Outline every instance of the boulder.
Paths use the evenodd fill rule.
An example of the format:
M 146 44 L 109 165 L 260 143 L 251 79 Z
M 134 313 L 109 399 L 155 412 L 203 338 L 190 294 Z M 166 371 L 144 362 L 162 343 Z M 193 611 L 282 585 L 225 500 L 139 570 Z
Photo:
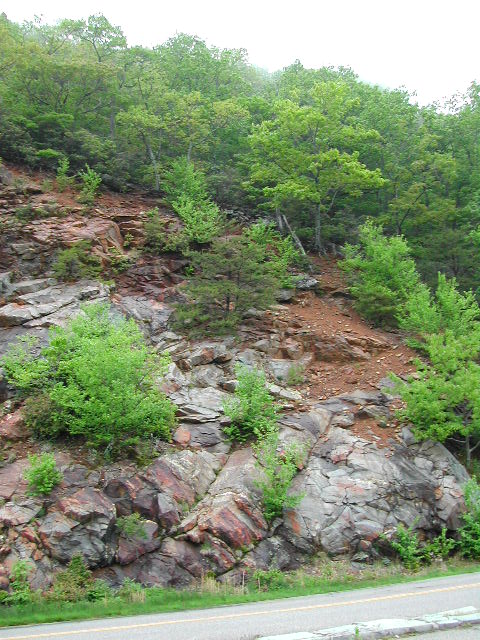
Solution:
M 85 488 L 78 491 L 71 496 L 58 501 L 44 519 L 38 529 L 42 543 L 51 556 L 65 563 L 70 561 L 75 555 L 80 553 L 90 567 L 102 566 L 110 563 L 113 559 L 115 552 L 115 547 L 111 538 L 112 529 L 115 519 L 115 506 L 107 496 L 97 489 Z
M 331 426 L 326 434 L 320 438 L 312 450 L 306 467 L 293 481 L 291 491 L 304 497 L 298 507 L 287 511 L 281 534 L 301 552 L 311 553 L 320 548 L 331 554 L 339 554 L 358 550 L 369 551 L 381 533 L 394 529 L 401 523 L 407 527 L 414 526 L 429 535 L 437 532 L 444 526 L 452 530 L 458 526 L 463 507 L 461 485 L 467 477 L 465 471 L 442 445 L 413 445 L 408 448 L 398 446 L 392 456 L 389 450 L 381 449 L 336 426 Z

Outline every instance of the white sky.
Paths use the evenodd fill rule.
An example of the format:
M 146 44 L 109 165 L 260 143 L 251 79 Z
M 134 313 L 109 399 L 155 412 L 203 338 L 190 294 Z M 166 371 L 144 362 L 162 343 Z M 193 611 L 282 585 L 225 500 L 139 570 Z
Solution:
M 40 15 L 49 23 L 62 18 L 80 18 L 101 12 L 114 24 L 122 28 L 130 44 L 152 45 L 161 43 L 177 32 L 184 32 L 200 36 L 209 44 L 222 47 L 247 49 L 250 62 L 271 71 L 280 69 L 299 58 L 306 67 L 335 66 L 350 66 L 363 80 L 392 88 L 404 86 L 411 92 L 416 90 L 418 102 L 425 104 L 466 90 L 472 80 L 480 80 L 479 34 L 480 22 L 480 0 L 335 0 L 147 0 L 82 0 L 78 2 L 55 0 L 0 0 L 0 12 L 4 11 L 10 20 L 21 21 Z

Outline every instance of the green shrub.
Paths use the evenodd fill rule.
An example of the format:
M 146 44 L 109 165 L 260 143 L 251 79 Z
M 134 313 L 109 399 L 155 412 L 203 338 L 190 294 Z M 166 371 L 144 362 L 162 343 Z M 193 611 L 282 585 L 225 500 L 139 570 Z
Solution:
M 265 374 L 261 371 L 256 369 L 252 369 L 240 364 L 235 367 L 238 381 L 233 398 L 226 401 L 224 405 L 224 412 L 231 420 L 231 424 L 225 427 L 224 431 L 230 439 L 244 442 L 252 437 L 259 438 L 276 429 L 277 411 L 274 399 L 266 386 Z
M 210 201 L 196 201 L 187 195 L 181 194 L 178 199 L 173 202 L 172 206 L 175 212 L 184 223 L 184 233 L 188 242 L 195 242 L 200 244 L 204 244 L 212 241 L 212 239 L 221 234 L 224 227 L 224 220 L 219 208 L 216 204 Z
M 459 531 L 460 540 L 459 541 L 459 549 L 461 554 L 465 557 L 480 561 L 480 485 L 475 479 L 471 479 L 465 486 L 464 491 L 467 510 L 462 516 L 463 524 Z
M 28 487 L 30 495 L 38 496 L 50 494 L 54 487 L 62 481 L 63 475 L 57 467 L 54 454 L 44 453 L 40 455 L 29 455 L 30 468 L 25 473 L 25 477 L 28 483 Z
M 145 527 L 145 519 L 141 517 L 138 513 L 135 512 L 127 516 L 123 516 L 117 519 L 116 524 L 117 529 L 122 536 L 131 540 L 136 539 L 147 539 L 147 533 Z
M 133 260 L 129 256 L 122 253 L 114 247 L 110 247 L 109 251 L 110 267 L 113 273 L 117 275 L 124 272 L 130 268 L 133 264 Z
M 73 186 L 74 182 L 74 178 L 68 175 L 70 168 L 70 163 L 68 158 L 64 157 L 59 160 L 58 166 L 56 174 L 56 180 L 57 189 L 60 193 L 64 191 L 69 187 Z
M 26 223 L 36 219 L 42 219 L 47 218 L 52 215 L 44 209 L 40 207 L 34 207 L 31 203 L 23 206 L 19 207 L 15 210 L 15 217 L 21 222 Z
M 256 570 L 252 575 L 252 581 L 255 585 L 258 591 L 273 591 L 281 589 L 285 587 L 289 584 L 289 578 L 287 574 L 276 567 L 273 567 L 267 570 Z
M 144 602 L 146 595 L 146 591 L 144 587 L 140 584 L 131 579 L 125 578 L 121 586 L 118 590 L 116 595 L 125 601 L 134 603 L 137 602 Z
M 345 258 L 340 264 L 350 277 L 350 291 L 354 298 L 357 309 L 365 317 L 376 325 L 397 326 L 398 316 L 402 313 L 407 300 L 422 286 L 406 240 L 401 236 L 385 237 L 381 227 L 369 221 L 359 228 L 359 245 L 345 245 Z
M 169 441 L 171 428 L 175 421 L 175 407 L 157 388 L 157 379 L 166 369 L 168 359 L 157 355 L 147 347 L 143 336 L 133 320 L 126 321 L 122 316 L 110 317 L 109 305 L 91 304 L 83 307 L 82 314 L 71 320 L 66 328 L 51 328 L 49 336 L 50 344 L 37 353 L 34 340 L 27 339 L 13 345 L 2 361 L 7 378 L 22 395 L 40 399 L 44 412 L 37 411 L 32 419 L 32 411 L 25 413 L 25 419 L 37 435 L 53 439 L 62 434 L 83 437 L 91 447 L 103 450 L 105 456 L 109 457 L 130 451 L 140 440 L 155 436 Z
M 297 386 L 303 384 L 305 380 L 305 367 L 300 363 L 292 364 L 288 370 L 287 377 L 287 384 L 290 386 Z
M 49 599 L 57 601 L 72 602 L 76 602 L 87 599 L 89 591 L 92 587 L 93 581 L 92 574 L 86 565 L 81 555 L 76 555 L 70 561 L 66 569 L 56 574 L 54 582 L 47 595 Z
M 423 555 L 427 564 L 432 559 L 437 559 L 446 560 L 458 546 L 458 544 L 456 540 L 447 537 L 447 529 L 444 527 L 439 535 L 425 545 L 423 551 Z
M 65 281 L 73 281 L 85 278 L 96 278 L 101 274 L 102 267 L 100 258 L 91 253 L 91 244 L 87 241 L 81 241 L 67 249 L 60 251 L 52 267 L 56 278 Z
M 16 605 L 23 605 L 32 602 L 33 593 L 29 583 L 29 576 L 33 568 L 29 562 L 25 560 L 17 560 L 12 567 L 10 575 L 10 580 L 11 592 L 5 600 L 5 604 Z
M 166 194 L 166 200 L 171 204 L 178 200 L 181 195 L 192 201 L 198 203 L 205 202 L 209 200 L 205 178 L 202 172 L 196 170 L 193 163 L 189 161 L 186 157 L 182 157 L 173 161 L 169 170 L 165 172 L 162 186 Z
M 178 329 L 184 328 L 205 334 L 231 331 L 239 324 L 250 308 L 266 309 L 275 301 L 275 293 L 280 287 L 280 279 L 273 275 L 264 252 L 260 246 L 248 241 L 245 235 L 214 239 L 208 251 L 190 251 L 186 254 L 191 263 L 192 273 L 189 277 L 186 292 L 190 300 L 187 304 L 179 305 L 176 315 Z
M 147 212 L 147 220 L 144 224 L 145 242 L 145 250 L 150 253 L 158 254 L 164 251 L 186 251 L 188 244 L 188 239 L 183 231 L 177 231 L 172 229 L 172 221 L 164 220 L 160 218 L 158 207 Z
M 413 527 L 406 528 L 401 524 L 396 528 L 395 537 L 389 541 L 392 548 L 398 555 L 403 565 L 408 569 L 412 571 L 417 571 L 420 567 L 424 558 L 424 554 L 419 541 L 418 534 L 413 532 Z
M 278 450 L 279 440 L 278 431 L 274 430 L 261 435 L 254 448 L 258 461 L 257 466 L 262 470 L 263 478 L 256 483 L 262 492 L 263 512 L 268 523 L 277 517 L 281 517 L 285 508 L 292 508 L 298 505 L 303 496 L 288 494 L 289 489 L 302 461 L 302 456 L 299 448 L 295 445 L 288 446 L 279 452 Z
M 288 273 L 288 269 L 294 265 L 299 265 L 306 266 L 302 257 L 295 246 L 290 236 L 282 237 L 278 232 L 273 223 L 268 223 L 260 221 L 245 229 L 244 234 L 248 242 L 253 244 L 261 249 L 269 266 L 269 269 L 272 275 L 279 280 L 282 287 L 289 288 L 294 287 L 294 278 Z
M 79 172 L 79 176 L 82 184 L 78 201 L 89 206 L 93 204 L 98 194 L 98 191 L 102 181 L 101 176 L 94 170 L 90 168 L 86 163 L 84 171 Z

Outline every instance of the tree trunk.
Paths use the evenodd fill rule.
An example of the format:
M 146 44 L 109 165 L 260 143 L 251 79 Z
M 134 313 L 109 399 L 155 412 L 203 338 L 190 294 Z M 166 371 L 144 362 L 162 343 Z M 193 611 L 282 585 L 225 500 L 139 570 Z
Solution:
M 158 167 L 156 159 L 148 140 L 145 139 L 145 143 L 148 155 L 150 159 L 154 171 L 155 181 L 155 190 L 158 191 L 160 190 L 160 181 Z
M 465 438 L 465 444 L 466 462 L 466 466 L 468 470 L 470 468 L 471 458 L 470 437 L 468 434 Z
M 321 226 L 321 207 L 318 203 L 315 213 L 315 220 L 314 227 L 315 225 L 314 246 L 315 250 L 317 251 L 319 255 L 322 253 L 322 249 Z

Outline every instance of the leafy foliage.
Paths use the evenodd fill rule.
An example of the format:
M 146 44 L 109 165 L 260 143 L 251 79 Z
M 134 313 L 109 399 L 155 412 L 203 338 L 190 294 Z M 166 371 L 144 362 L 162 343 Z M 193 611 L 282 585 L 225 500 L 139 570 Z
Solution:
M 480 383 L 480 367 L 477 361 L 480 350 L 480 307 L 471 293 L 460 294 L 454 280 L 448 281 L 443 275 L 439 275 L 438 286 L 435 297 L 423 288 L 407 303 L 402 325 L 415 333 L 416 337 L 413 343 L 419 346 L 428 357 L 428 362 L 417 361 L 417 377 L 406 383 L 395 377 L 397 389 L 405 403 L 405 408 L 399 413 L 402 419 L 413 424 L 416 437 L 421 440 L 432 438 L 441 442 L 453 438 L 461 438 L 465 447 L 466 461 L 470 462 L 472 453 L 480 446 L 480 403 L 477 390 Z
M 414 532 L 413 526 L 406 528 L 400 524 L 395 531 L 395 536 L 389 542 L 392 548 L 398 555 L 403 565 L 408 569 L 412 571 L 417 571 L 422 564 L 430 564 L 434 558 L 444 560 L 457 548 L 458 544 L 456 540 L 447 537 L 447 529 L 443 527 L 440 534 L 427 543 L 422 544 L 419 539 L 418 533 Z
M 55 262 L 53 263 L 52 268 L 55 275 L 59 280 L 68 281 L 73 281 L 84 278 L 95 278 L 99 276 L 102 270 L 101 259 L 91 253 L 91 244 L 87 241 L 80 241 L 72 246 L 59 252 Z
M 303 496 L 289 493 L 290 486 L 302 462 L 302 454 L 296 445 L 290 445 L 278 452 L 279 441 L 278 430 L 273 430 L 262 434 L 255 448 L 259 468 L 262 470 L 263 478 L 256 484 L 262 490 L 262 499 L 265 518 L 269 522 L 276 518 L 282 516 L 284 508 L 292 508 L 298 505 Z
M 382 228 L 370 220 L 359 228 L 359 245 L 345 245 L 345 259 L 339 264 L 347 273 L 351 280 L 350 291 L 355 299 L 357 308 L 361 314 L 376 324 L 395 326 L 399 315 L 410 298 L 421 286 L 420 279 L 409 248 L 404 238 L 397 236 L 389 238 L 383 235 Z
M 74 178 L 68 175 L 70 168 L 70 162 L 67 157 L 63 157 L 59 162 L 56 174 L 56 182 L 57 190 L 61 192 L 65 191 L 68 187 L 73 186 L 74 182 Z
M 27 481 L 30 494 L 36 496 L 49 495 L 53 488 L 61 482 L 63 478 L 61 471 L 57 468 L 55 458 L 53 454 L 44 453 L 40 455 L 33 455 L 29 456 L 30 467 L 25 473 L 25 477 Z
M 226 402 L 224 406 L 224 412 L 231 420 L 231 424 L 225 427 L 224 431 L 231 439 L 243 442 L 251 438 L 261 438 L 275 429 L 277 417 L 277 410 L 274 399 L 266 386 L 265 375 L 262 371 L 239 364 L 236 368 L 237 381 L 234 398 Z
M 5 604 L 14 605 L 23 605 L 32 602 L 34 594 L 30 586 L 29 580 L 29 576 L 33 568 L 31 564 L 26 560 L 20 559 L 13 564 L 10 575 L 10 580 L 11 592 L 4 601 Z
M 50 600 L 64 602 L 96 601 L 104 598 L 112 592 L 104 580 L 94 579 L 91 572 L 86 565 L 81 555 L 76 555 L 70 561 L 66 569 L 56 574 L 54 582 L 52 586 L 45 596 Z
M 147 539 L 147 534 L 145 528 L 145 520 L 137 513 L 135 512 L 127 516 L 119 517 L 116 522 L 116 526 L 121 535 L 129 539 Z
M 197 332 L 216 333 L 235 328 L 249 308 L 264 309 L 273 304 L 275 291 L 279 288 L 279 283 L 273 275 L 260 247 L 247 241 L 244 236 L 233 236 L 223 239 L 215 239 L 208 251 L 189 251 L 188 256 L 193 270 L 188 278 L 186 293 L 194 303 L 179 306 L 176 315 L 178 325 L 188 328 L 193 322 Z
M 84 307 L 82 314 L 72 320 L 66 328 L 55 328 L 50 331 L 50 343 L 40 351 L 40 357 L 35 353 L 33 340 L 28 339 L 15 344 L 2 360 L 8 380 L 24 395 L 31 397 L 36 411 L 28 410 L 24 416 L 37 435 L 48 438 L 56 438 L 64 434 L 83 437 L 90 446 L 103 450 L 105 456 L 120 455 L 144 438 L 157 437 L 168 440 L 175 416 L 175 409 L 169 400 L 156 389 L 156 379 L 165 369 L 168 359 L 156 357 L 146 346 L 143 336 L 133 321 L 111 315 L 107 305 L 93 304 Z
M 465 499 L 467 509 L 463 516 L 463 525 L 459 531 L 460 539 L 459 543 L 460 553 L 464 556 L 476 560 L 480 560 L 480 486 L 476 480 L 472 479 L 466 485 L 464 489 Z
M 92 205 L 95 201 L 100 186 L 102 181 L 101 176 L 87 164 L 85 166 L 85 170 L 79 172 L 79 176 L 82 182 L 79 198 L 79 202 L 88 205 Z

